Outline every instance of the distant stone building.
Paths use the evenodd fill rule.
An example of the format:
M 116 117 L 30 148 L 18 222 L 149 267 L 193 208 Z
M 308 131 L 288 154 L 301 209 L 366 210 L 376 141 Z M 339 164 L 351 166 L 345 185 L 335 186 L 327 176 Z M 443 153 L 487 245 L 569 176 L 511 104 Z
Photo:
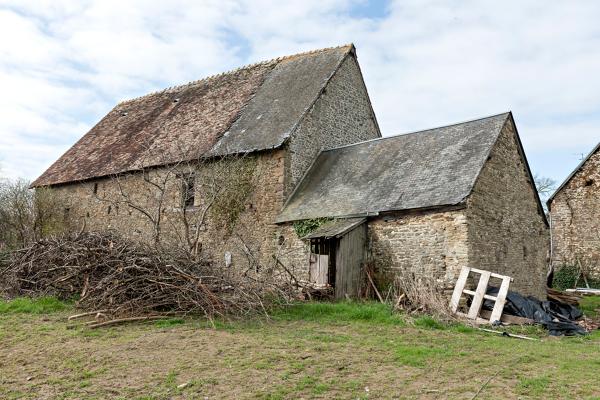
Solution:
M 550 215 L 552 239 L 552 257 L 553 265 L 558 268 L 563 265 L 581 266 L 591 268 L 591 272 L 600 278 L 600 143 L 591 152 L 577 167 L 560 186 L 550 198 L 547 203 Z
M 514 276 L 513 288 L 543 298 L 548 246 L 548 228 L 511 113 L 432 130 L 382 139 L 353 48 L 349 45 L 278 58 L 117 104 L 105 117 L 33 183 L 32 187 L 51 187 L 65 198 L 65 218 L 75 229 L 114 230 L 135 240 L 168 242 L 174 246 L 188 246 L 217 262 L 242 268 L 253 262 L 266 267 L 280 261 L 301 278 L 335 286 L 339 297 L 358 294 L 363 280 L 361 266 L 368 261 L 381 270 L 407 269 L 437 279 L 442 288 L 450 290 L 463 264 Z M 306 236 L 301 227 L 322 225 Z

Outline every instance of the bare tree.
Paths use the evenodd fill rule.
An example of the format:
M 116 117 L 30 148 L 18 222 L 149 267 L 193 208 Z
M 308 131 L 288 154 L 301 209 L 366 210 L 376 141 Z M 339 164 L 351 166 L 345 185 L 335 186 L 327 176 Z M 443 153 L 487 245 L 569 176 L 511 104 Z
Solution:
M 55 192 L 45 188 L 35 190 L 29 189 L 29 181 L 21 179 L 13 181 L 0 181 L 0 247 L 18 248 L 48 235 L 62 231 L 65 227 L 61 212 L 61 200 Z
M 93 196 L 97 199 L 112 206 L 133 210 L 150 224 L 152 231 L 152 242 L 159 247 L 164 241 L 164 234 L 167 230 L 171 239 L 168 245 L 173 245 L 172 239 L 174 235 L 178 246 L 186 249 L 190 254 L 197 256 L 202 248 L 201 237 L 206 228 L 208 218 L 212 215 L 211 221 L 225 229 L 231 230 L 236 219 L 245 207 L 245 201 L 252 191 L 256 175 L 254 157 L 245 155 L 225 156 L 207 158 L 202 155 L 193 154 L 183 146 L 175 146 L 175 154 L 152 152 L 150 142 L 143 164 L 157 166 L 143 167 L 140 171 L 114 175 L 111 180 L 112 190 L 98 191 L 96 186 L 92 186 Z M 182 160 L 173 163 L 173 159 Z
M 557 187 L 557 183 L 554 179 L 547 177 L 542 176 L 536 173 L 533 178 L 534 178 L 534 182 L 539 196 L 545 211 L 547 212 L 546 202 L 554 191 L 555 191 Z

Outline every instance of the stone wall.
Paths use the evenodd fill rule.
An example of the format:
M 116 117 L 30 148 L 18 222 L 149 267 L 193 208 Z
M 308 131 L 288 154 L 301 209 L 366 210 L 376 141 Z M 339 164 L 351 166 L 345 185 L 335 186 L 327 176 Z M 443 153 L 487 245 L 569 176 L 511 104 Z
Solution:
M 285 151 L 279 150 L 245 158 L 223 161 L 217 166 L 212 163 L 201 164 L 194 169 L 197 175 L 194 207 L 186 210 L 186 220 L 189 224 L 189 232 L 192 236 L 198 233 L 204 254 L 219 263 L 224 262 L 225 251 L 232 253 L 233 264 L 247 265 L 249 257 L 258 257 L 262 265 L 270 265 L 274 262 L 270 256 L 276 251 L 279 242 L 278 227 L 272 223 L 283 204 Z M 106 178 L 83 183 L 60 186 L 53 188 L 65 198 L 68 218 L 72 227 L 77 229 L 85 224 L 86 229 L 98 231 L 114 230 L 128 238 L 140 241 L 153 242 L 153 222 L 145 213 L 150 214 L 155 221 L 160 213 L 161 241 L 170 245 L 186 245 L 182 203 L 182 180 L 171 171 L 164 168 L 150 171 L 145 177 L 140 173 L 129 174 L 120 178 Z M 248 194 L 235 206 L 227 209 L 239 208 L 236 215 L 215 214 L 218 201 L 210 207 L 204 224 L 200 223 L 202 214 L 215 193 L 206 185 L 214 176 L 226 176 L 233 188 L 238 189 L 240 184 L 235 178 L 229 177 L 224 172 L 238 170 L 243 167 L 250 178 Z M 160 182 L 167 173 L 171 174 L 167 184 L 163 204 L 159 206 L 161 191 L 147 181 Z M 216 174 L 214 168 L 220 169 Z
M 343 62 L 326 87 L 323 93 L 304 117 L 288 142 L 289 154 L 289 167 L 286 172 L 286 194 L 290 193 L 302 177 L 321 150 L 381 137 L 374 113 L 371 107 L 367 91 L 362 78 L 358 64 L 354 56 L 350 55 Z
M 369 221 L 368 228 L 370 257 L 378 271 L 388 271 L 403 274 L 411 272 L 418 276 L 433 277 L 445 292 L 451 292 L 461 268 L 468 264 L 467 227 L 467 222 L 464 210 L 399 213 L 384 217 L 378 217 Z
M 582 167 L 554 197 L 550 205 L 553 246 L 553 263 L 556 268 L 566 264 L 574 265 L 579 261 L 584 266 L 591 267 L 593 274 L 600 279 L 600 151 L 595 151 Z
M 508 120 L 484 167 L 463 210 L 398 213 L 394 216 L 379 217 L 369 221 L 370 256 L 379 270 L 413 272 L 417 275 L 433 277 L 447 294 L 451 292 L 462 266 L 470 266 L 512 276 L 515 280 L 510 287 L 522 293 L 545 299 L 545 286 L 549 248 L 549 230 L 537 205 L 536 193 L 531 184 L 522 158 L 519 152 L 515 129 Z
M 528 176 L 525 164 L 520 154 L 515 129 L 510 119 L 506 123 L 488 159 L 477 180 L 472 194 L 468 200 L 467 214 L 469 251 L 468 259 L 470 266 L 512 276 L 515 280 L 511 285 L 512 289 L 527 295 L 532 295 L 545 300 L 545 287 L 549 250 L 549 230 L 537 205 L 537 194 Z

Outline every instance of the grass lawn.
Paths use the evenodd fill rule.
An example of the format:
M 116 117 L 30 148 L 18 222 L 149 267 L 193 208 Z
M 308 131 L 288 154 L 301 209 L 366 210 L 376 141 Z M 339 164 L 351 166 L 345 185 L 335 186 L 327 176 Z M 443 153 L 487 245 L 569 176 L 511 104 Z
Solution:
M 71 329 L 65 318 L 75 312 L 70 306 L 51 299 L 36 301 L 21 299 L 16 302 L 0 303 L 0 398 L 129 399 L 299 399 L 393 399 L 397 398 L 470 399 L 478 392 L 477 399 L 521 398 L 526 399 L 600 399 L 600 332 L 577 338 L 550 338 L 534 326 L 512 330 L 542 339 L 535 342 L 491 335 L 461 325 L 447 326 L 427 317 L 415 319 L 393 314 L 381 304 L 326 304 L 312 303 L 295 306 L 275 313 L 271 321 L 220 323 L 214 328 L 199 320 L 170 320 L 92 330 L 79 325 Z M 590 300 L 583 308 L 592 313 L 600 304 Z

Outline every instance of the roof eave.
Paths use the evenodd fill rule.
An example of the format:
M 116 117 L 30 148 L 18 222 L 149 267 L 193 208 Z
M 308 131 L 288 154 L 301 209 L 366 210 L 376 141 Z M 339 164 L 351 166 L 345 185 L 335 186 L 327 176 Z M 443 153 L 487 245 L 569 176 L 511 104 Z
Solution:
M 600 149 L 600 143 L 598 143 L 593 149 L 577 166 L 559 186 L 554 192 L 548 199 L 546 203 L 549 211 L 551 208 L 551 204 L 553 200 L 556 196 L 571 180 L 583 167 L 586 162 Z
M 347 218 L 368 218 L 381 216 L 394 213 L 406 213 L 429 212 L 433 211 L 442 212 L 458 210 L 466 208 L 467 204 L 466 201 L 462 201 L 452 204 L 447 204 L 405 209 L 390 209 L 375 211 L 371 211 L 360 213 L 333 215 L 324 215 L 305 218 L 282 218 L 278 217 L 275 221 L 276 224 L 288 223 L 303 220 L 321 218 L 334 218 L 338 219 Z

